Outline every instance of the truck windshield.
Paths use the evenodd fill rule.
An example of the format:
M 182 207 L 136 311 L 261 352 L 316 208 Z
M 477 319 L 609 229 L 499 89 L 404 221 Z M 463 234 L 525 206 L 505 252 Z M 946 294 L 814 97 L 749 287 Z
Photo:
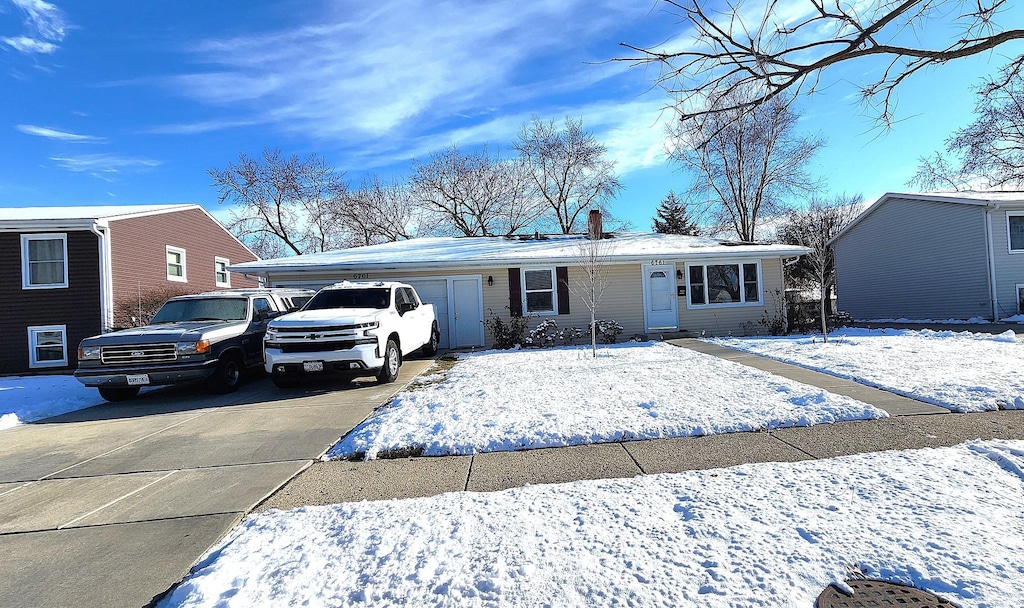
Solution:
M 165 303 L 150 322 L 154 324 L 195 321 L 214 320 L 235 321 L 247 319 L 247 300 L 242 298 L 205 298 L 199 299 L 171 300 Z
M 356 308 L 385 309 L 389 307 L 390 301 L 390 288 L 369 288 L 367 289 L 326 289 L 319 292 L 306 304 L 303 310 L 313 310 L 337 308 Z

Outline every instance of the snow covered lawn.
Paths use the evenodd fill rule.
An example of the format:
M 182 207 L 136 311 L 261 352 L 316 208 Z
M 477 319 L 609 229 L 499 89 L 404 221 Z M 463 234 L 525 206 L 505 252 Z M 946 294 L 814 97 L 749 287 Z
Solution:
M 587 349 L 573 348 L 513 351 L 490 351 L 462 356 L 443 382 L 400 393 L 391 404 L 355 429 L 330 451 L 327 457 L 336 458 L 365 453 L 365 459 L 375 459 L 381 450 L 422 449 L 424 455 L 464 454 L 618 441 L 713 434 L 886 417 L 886 413 L 873 406 L 735 363 L 663 343 L 617 345 L 601 349 L 595 360 Z
M 31 376 L 29 377 L 0 377 L 0 430 L 10 428 L 20 423 L 29 422 L 100 404 L 104 402 L 95 389 L 86 387 L 71 376 Z
M 828 343 L 823 343 L 820 336 L 794 336 L 770 338 L 719 338 L 712 342 L 850 379 L 959 412 L 974 412 L 1000 409 L 1024 409 L 1024 344 L 1010 331 L 997 335 L 963 332 L 942 332 L 887 329 L 879 330 L 845 328 L 832 333 Z
M 940 449 L 875 453 L 816 461 L 753 464 L 707 471 L 520 488 L 496 493 L 454 493 L 423 499 L 357 503 L 269 512 L 243 520 L 160 605 L 165 607 L 232 606 L 465 606 L 810 606 L 829 583 L 844 581 L 853 568 L 872 578 L 913 585 L 970 608 L 1024 606 L 1024 512 L 1024 442 L 987 441 Z

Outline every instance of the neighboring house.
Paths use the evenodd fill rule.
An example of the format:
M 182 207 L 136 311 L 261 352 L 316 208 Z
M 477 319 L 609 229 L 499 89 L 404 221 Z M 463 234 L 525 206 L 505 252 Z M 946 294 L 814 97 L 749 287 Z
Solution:
M 983 318 L 991 320 L 1003 319 L 1024 311 L 1024 192 L 962 192 L 958 193 L 889 193 L 884 195 L 832 240 L 835 249 L 838 307 L 858 320 L 891 319 L 933 320 Z
M 258 258 L 199 205 L 0 208 L 0 289 L 5 305 L 0 324 L 5 346 L 0 353 L 0 374 L 73 368 L 77 365 L 76 352 L 79 340 L 113 328 L 115 300 L 137 298 L 151 291 L 198 292 L 220 288 L 257 286 L 257 281 L 227 271 L 232 263 L 253 261 Z
M 485 323 L 492 313 L 507 319 L 512 314 L 530 316 L 533 326 L 545 319 L 552 319 L 561 327 L 589 327 L 590 309 L 570 288 L 580 284 L 584 274 L 580 251 L 595 242 L 603 251 L 603 266 L 606 288 L 597 314 L 600 319 L 614 320 L 624 327 L 623 337 L 687 331 L 715 335 L 763 332 L 762 319 L 783 314 L 783 259 L 801 255 L 807 249 L 789 245 L 732 244 L 709 238 L 661 234 L 616 234 L 594 241 L 583 235 L 488 237 L 423 238 L 329 252 L 233 265 L 232 270 L 265 276 L 268 285 L 316 287 L 344 280 L 400 280 L 414 286 L 423 301 L 435 304 L 443 348 L 490 346 L 494 338 L 486 333 Z

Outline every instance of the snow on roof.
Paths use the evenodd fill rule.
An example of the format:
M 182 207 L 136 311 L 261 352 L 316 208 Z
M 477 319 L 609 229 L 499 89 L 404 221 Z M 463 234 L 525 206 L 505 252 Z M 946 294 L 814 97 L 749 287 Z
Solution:
M 114 219 L 124 216 L 175 211 L 199 207 L 195 204 L 174 204 L 172 205 L 124 205 L 90 206 L 38 207 L 14 207 L 0 208 L 0 221 L 9 222 L 55 220 L 61 221 L 74 220 L 81 220 Z
M 353 268 L 401 269 L 507 265 L 511 263 L 570 263 L 579 259 L 581 246 L 589 242 L 585 235 L 555 235 L 540 238 L 498 237 L 439 237 L 421 238 L 321 253 L 236 264 L 230 267 L 234 271 L 253 273 L 323 270 Z M 732 243 L 711 238 L 677 235 L 638 233 L 622 233 L 601 241 L 604 256 L 610 260 L 620 262 L 683 257 L 789 257 L 803 254 L 808 250 L 795 245 Z

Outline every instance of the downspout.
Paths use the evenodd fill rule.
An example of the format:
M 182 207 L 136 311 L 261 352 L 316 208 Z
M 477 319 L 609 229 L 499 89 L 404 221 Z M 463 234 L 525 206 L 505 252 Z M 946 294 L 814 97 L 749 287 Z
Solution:
M 92 223 L 89 230 L 98 237 L 100 284 L 101 295 L 100 300 L 101 330 L 102 334 L 113 329 L 113 302 L 111 252 L 109 233 L 109 227 L 102 221 Z
M 986 238 L 988 246 L 989 283 L 992 305 L 992 316 L 993 322 L 998 322 L 999 318 L 998 292 L 997 287 L 993 236 L 992 231 L 992 211 L 1000 210 L 1000 203 L 988 204 L 985 211 L 986 231 Z

